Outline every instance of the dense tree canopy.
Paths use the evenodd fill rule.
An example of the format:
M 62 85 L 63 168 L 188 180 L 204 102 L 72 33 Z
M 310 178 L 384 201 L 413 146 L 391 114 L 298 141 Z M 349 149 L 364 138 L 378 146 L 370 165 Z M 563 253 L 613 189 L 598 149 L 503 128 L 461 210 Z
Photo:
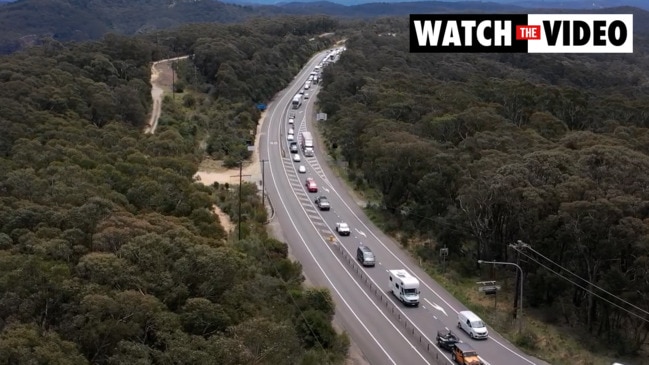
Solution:
M 312 17 L 293 17 L 282 19 L 256 19 L 250 22 L 231 26 L 215 25 L 187 25 L 172 33 L 162 32 L 151 39 L 173 50 L 180 50 L 192 55 L 191 59 L 174 64 L 180 79 L 176 84 L 177 91 L 187 89 L 193 92 L 183 95 L 183 106 L 168 111 L 175 121 L 174 127 L 186 134 L 191 134 L 204 143 L 207 154 L 232 166 L 249 156 L 247 145 L 253 143 L 260 115 L 254 105 L 259 102 L 268 103 L 277 91 L 287 86 L 303 65 L 314 53 L 331 45 L 332 38 L 317 36 L 335 29 L 337 22 L 323 16 Z M 160 122 L 162 128 L 172 122 L 163 116 Z
M 165 110 L 165 123 L 154 136 L 140 133 L 150 106 L 150 63 L 164 53 L 195 51 L 201 57 L 200 47 L 221 44 L 215 30 L 198 27 L 164 35 L 185 41 L 184 47 L 168 48 L 151 40 L 110 35 L 97 42 L 69 46 L 54 42 L 0 59 L 0 299 L 0 363 L 133 364 L 340 364 L 347 350 L 346 337 L 337 335 L 330 324 L 335 309 L 327 290 L 302 288 L 301 266 L 287 258 L 287 245 L 268 237 L 261 223 L 267 219 L 253 185 L 245 185 L 244 196 L 245 237 L 232 243 L 211 211 L 216 202 L 232 214 L 236 195 L 228 186 L 207 187 L 192 181 L 203 152 L 198 137 L 214 132 L 175 109 Z M 248 42 L 265 39 L 251 55 L 261 67 L 245 66 L 250 77 L 266 81 L 263 97 L 282 87 L 282 77 L 268 79 L 260 65 L 283 43 L 281 31 L 273 35 L 257 33 L 252 26 L 218 27 L 218 33 L 228 40 L 248 31 Z M 213 93 L 200 102 L 210 117 L 226 121 L 230 115 L 254 120 L 251 91 L 233 84 L 226 98 Z M 312 48 L 283 48 L 291 67 L 299 67 Z M 288 62 L 273 65 L 286 79 Z M 232 68 L 238 60 L 219 60 L 223 68 Z M 306 33 L 295 42 L 314 36 Z M 203 55 L 205 62 L 216 54 Z
M 333 154 L 349 162 L 349 178 L 361 188 L 368 187 L 378 192 L 379 209 L 391 217 L 389 228 L 417 237 L 437 237 L 436 241 L 418 249 L 423 256 L 436 259 L 436 245 L 449 247 L 453 261 L 467 263 L 462 267 L 475 273 L 475 259 L 513 260 L 508 245 L 521 239 L 553 261 L 644 310 L 649 310 L 649 191 L 649 69 L 647 37 L 637 33 L 634 55 L 511 55 L 409 54 L 407 21 L 390 19 L 358 27 L 366 30 L 350 38 L 340 61 L 324 71 L 324 90 L 318 95 L 321 108 L 330 118 L 321 125 Z M 617 307 L 579 287 L 564 282 L 529 258 L 525 264 L 527 305 L 545 308 L 558 320 L 580 325 L 615 344 L 620 352 L 635 352 L 647 338 L 649 325 Z M 622 307 L 644 314 L 626 304 Z

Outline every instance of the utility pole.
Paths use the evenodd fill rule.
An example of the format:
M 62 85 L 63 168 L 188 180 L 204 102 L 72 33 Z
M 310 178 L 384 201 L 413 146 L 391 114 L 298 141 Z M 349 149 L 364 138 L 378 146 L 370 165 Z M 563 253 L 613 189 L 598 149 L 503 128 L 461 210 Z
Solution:
M 239 189 L 238 220 L 238 239 L 241 240 L 242 236 L 242 229 L 241 231 L 242 225 L 242 180 L 243 176 L 242 171 L 243 161 L 239 161 L 239 174 L 237 175 L 231 176 L 234 177 L 238 176 L 239 178 Z M 248 177 L 251 175 L 244 175 Z
M 518 319 L 517 318 L 518 309 L 523 305 L 520 301 L 517 296 L 514 296 L 514 307 L 513 305 L 514 313 L 514 319 Z M 519 273 L 517 273 L 516 290 L 519 291 L 521 287 L 522 283 L 522 275 Z M 521 254 L 517 253 L 516 264 L 520 266 L 520 255 Z
M 243 165 L 242 160 L 239 164 L 239 196 L 238 217 L 238 239 L 241 240 L 242 214 L 242 163 Z
M 197 76 L 197 67 L 195 61 L 195 53 L 190 56 L 191 64 L 193 66 L 194 72 L 194 89 L 196 90 L 198 89 Z
M 516 264 L 520 266 L 520 249 L 525 248 L 526 244 L 520 240 L 517 240 L 516 244 L 510 244 L 510 247 L 514 249 L 517 253 L 516 258 Z M 522 298 L 519 299 L 517 296 L 514 296 L 514 303 L 513 307 L 514 311 L 514 318 L 518 317 L 517 316 L 517 309 L 520 308 L 522 309 Z M 517 291 L 519 290 L 522 285 L 523 275 L 521 270 L 519 275 L 517 275 L 516 287 Z
M 262 202 L 264 208 L 265 206 L 265 163 L 269 160 L 263 160 L 263 159 L 261 160 L 262 166 Z
M 175 76 L 174 61 L 171 61 L 172 79 L 172 98 L 175 99 Z
M 520 285 L 516 287 L 519 289 L 518 314 L 517 318 L 519 323 L 519 329 L 518 327 L 519 334 L 522 334 L 523 314 L 523 270 L 518 264 L 514 263 L 506 262 L 492 261 L 478 260 L 478 264 L 482 264 L 505 265 L 515 266 L 518 270 L 520 274 Z

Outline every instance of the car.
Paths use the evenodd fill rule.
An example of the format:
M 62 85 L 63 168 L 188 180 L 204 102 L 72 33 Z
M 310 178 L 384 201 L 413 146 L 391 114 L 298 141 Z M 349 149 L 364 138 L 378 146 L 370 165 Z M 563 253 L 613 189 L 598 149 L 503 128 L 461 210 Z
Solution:
M 294 162 L 300 162 L 301 160 L 300 155 L 298 154 L 293 154 L 293 157 L 292 158 Z
M 328 199 L 325 197 L 327 196 L 319 196 L 319 197 L 315 199 L 315 203 L 321 211 L 329 211 L 330 209 L 330 205 Z
M 304 90 L 300 90 L 299 93 L 299 95 L 303 95 L 304 94 Z
M 292 125 L 293 123 L 294 125 L 294 118 L 289 118 L 288 123 Z
M 305 186 L 306 186 L 308 191 L 311 192 L 318 192 L 318 188 L 316 183 L 314 179 L 310 177 L 306 179 Z
M 301 173 L 306 173 L 306 167 L 304 165 L 300 165 L 298 169 L 298 172 Z
M 360 244 L 357 249 L 357 259 L 362 265 L 368 267 L 366 266 L 374 267 L 376 263 L 376 258 L 370 248 L 360 243 Z
M 289 128 L 288 133 L 289 134 L 294 134 L 294 129 L 293 128 Z
M 351 233 L 350 229 L 348 224 L 344 222 L 338 222 L 337 224 L 336 222 L 336 227 L 335 229 L 338 234 L 342 236 L 349 236 Z
M 446 331 L 438 331 L 436 338 L 438 346 L 439 347 L 452 352 L 456 344 L 461 342 L 457 335 L 456 335 L 450 330 Z
M 293 134 L 288 134 L 287 136 L 287 140 L 290 141 L 294 141 L 295 138 Z
M 485 365 L 479 357 L 476 351 L 472 347 L 467 344 L 463 343 L 456 343 L 452 351 L 452 360 L 457 363 L 463 365 Z
M 309 99 L 309 94 L 307 93 L 304 94 L 304 99 Z
M 291 142 L 289 148 L 291 153 L 298 153 L 298 147 L 297 142 Z

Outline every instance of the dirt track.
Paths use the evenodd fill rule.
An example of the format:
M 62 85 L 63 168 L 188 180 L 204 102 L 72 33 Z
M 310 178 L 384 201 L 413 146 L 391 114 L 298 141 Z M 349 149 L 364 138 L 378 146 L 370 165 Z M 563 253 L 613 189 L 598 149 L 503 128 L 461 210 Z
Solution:
M 207 159 L 202 163 L 194 177 L 205 184 L 210 185 L 217 181 L 219 184 L 230 183 L 238 184 L 239 168 L 229 169 L 224 168 L 220 162 Z M 259 144 L 263 122 L 266 114 L 262 112 L 258 125 L 254 144 L 255 148 L 249 162 L 245 162 L 242 170 L 243 180 L 255 183 L 259 185 L 262 179 L 261 172 L 261 164 L 259 154 Z
M 151 92 L 153 102 L 151 114 L 149 121 L 145 129 L 145 133 L 150 134 L 155 133 L 161 113 L 162 102 L 165 92 L 170 92 L 173 85 L 173 73 L 171 67 L 172 61 L 189 58 L 186 56 L 182 56 L 158 61 L 153 63 L 151 70 L 151 83 L 152 87 Z M 229 216 L 221 210 L 218 206 L 214 205 L 213 210 L 226 232 L 233 232 L 234 226 Z
M 172 81 L 171 61 L 189 57 L 185 56 L 176 58 L 163 60 L 153 63 L 151 70 L 151 78 L 153 106 L 151 116 L 144 133 L 154 134 L 158 124 L 164 92 L 171 92 Z M 228 183 L 238 184 L 239 169 L 225 169 L 220 162 L 211 160 L 204 160 L 194 178 L 206 185 L 210 185 L 217 181 L 221 184 Z M 258 125 L 254 144 L 255 148 L 249 162 L 245 164 L 242 170 L 243 180 L 256 183 L 260 186 L 261 178 L 261 164 L 259 154 L 259 144 L 262 128 L 266 114 L 262 113 Z M 345 365 L 369 365 L 357 345 L 352 340 Z M 226 232 L 233 232 L 235 227 L 229 216 L 214 204 L 213 210 Z M 343 329 L 343 325 L 337 317 L 334 321 L 334 326 L 340 333 Z
M 151 92 L 153 104 L 150 118 L 145 129 L 145 133 L 154 134 L 156 129 L 161 112 L 162 101 L 165 92 L 170 92 L 173 84 L 173 74 L 171 68 L 172 61 L 189 58 L 187 56 L 182 56 L 158 61 L 153 63 L 151 69 L 151 83 L 152 87 Z

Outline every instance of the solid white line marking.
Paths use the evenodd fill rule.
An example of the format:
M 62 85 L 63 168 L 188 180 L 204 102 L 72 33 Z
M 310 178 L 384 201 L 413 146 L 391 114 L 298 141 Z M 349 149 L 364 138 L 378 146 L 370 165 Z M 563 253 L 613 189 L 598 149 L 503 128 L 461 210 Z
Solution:
M 371 235 L 405 268 L 408 268 L 412 275 L 416 278 L 454 312 L 458 315 L 459 311 L 452 306 L 413 271 L 413 270 L 397 256 L 394 253 L 383 241 L 379 239 L 375 233 L 360 219 L 336 190 L 332 187 L 333 193 L 340 199 L 343 204 L 349 211 L 369 233 Z M 534 365 L 536 364 L 505 345 L 494 338 L 490 337 L 491 340 L 499 345 L 509 352 L 513 354 L 528 363 Z M 374 281 L 370 277 L 370 280 Z
M 422 337 L 432 344 L 444 357 L 448 361 L 452 363 L 449 357 L 439 349 L 431 339 L 427 336 L 425 331 L 421 330 L 415 323 L 415 321 L 411 320 L 401 308 L 400 308 L 398 303 L 390 296 L 386 296 L 393 304 L 395 309 L 400 312 L 403 317 L 407 319 L 414 328 L 418 330 Z M 315 224 L 322 225 L 327 227 L 333 231 L 333 227 L 330 227 L 319 211 L 318 213 L 323 223 L 319 222 L 309 221 L 315 228 Z M 369 274 L 367 277 L 377 288 L 381 287 Z M 340 245 L 347 253 L 351 257 L 355 257 L 344 245 Z M 360 287 L 359 283 L 355 279 L 354 282 L 355 284 Z M 337 256 L 335 258 L 338 262 L 342 264 Z M 327 246 L 330 251 L 335 255 L 331 249 L 331 247 Z M 413 345 L 408 341 L 412 348 L 415 349 Z M 382 314 L 385 318 L 385 314 L 381 311 Z M 345 270 L 349 273 L 349 272 L 345 266 Z M 364 291 L 363 291 L 364 295 L 368 294 Z M 417 353 L 424 358 L 418 351 Z M 284 172 L 286 176 L 286 171 L 284 171 Z M 377 304 L 373 303 L 375 306 Z
M 331 288 L 336 292 L 341 300 L 360 324 L 383 352 L 390 362 L 397 365 L 395 361 L 390 356 L 388 352 L 374 336 L 360 319 L 346 300 L 335 286 L 307 244 L 290 214 L 286 214 L 289 219 L 301 241 L 313 260 L 329 283 Z M 327 246 L 331 253 L 335 257 L 339 264 L 344 269 L 347 274 L 362 291 L 376 309 L 386 320 L 417 353 L 427 364 L 431 364 L 414 348 L 414 346 L 392 322 L 388 319 L 383 311 L 379 309 L 374 302 L 360 286 L 346 268 L 335 255 L 329 246 Z M 271 178 L 276 189 L 281 203 L 285 211 L 289 212 L 282 196 L 277 188 L 278 186 L 272 168 L 272 162 L 270 158 L 270 145 L 267 144 L 267 156 L 270 169 Z M 278 108 L 276 108 L 271 114 L 269 122 L 269 131 L 272 124 L 274 115 Z M 280 99 L 280 103 L 284 102 L 291 93 L 286 93 L 284 97 Z
M 392 250 L 388 248 L 386 244 L 381 240 L 377 236 L 355 213 L 337 191 L 337 190 L 331 187 L 334 193 L 348 210 L 371 235 L 404 267 L 409 269 L 412 275 L 418 279 L 427 288 L 445 304 L 456 314 L 460 312 L 454 308 L 422 279 L 407 265 L 397 256 L 396 256 Z M 535 365 L 535 363 L 529 360 L 515 351 L 506 346 L 502 343 L 495 339 L 491 338 L 492 342 L 493 341 L 511 353 L 530 364 Z M 411 323 L 416 328 L 424 335 L 424 337 L 432 343 L 424 333 L 414 323 L 398 306 L 397 308 Z M 369 275 L 368 277 L 373 283 L 379 287 L 373 279 Z M 349 251 L 343 246 L 343 247 L 349 254 Z M 317 156 L 315 156 L 316 161 L 318 161 Z M 447 356 L 442 353 L 445 357 Z

